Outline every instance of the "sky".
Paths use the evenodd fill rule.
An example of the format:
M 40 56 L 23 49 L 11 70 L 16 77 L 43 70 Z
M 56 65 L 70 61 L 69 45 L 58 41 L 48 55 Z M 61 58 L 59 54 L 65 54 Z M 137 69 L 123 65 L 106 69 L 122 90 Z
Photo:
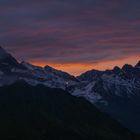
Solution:
M 124 63 L 129 63 L 133 65 L 140 60 L 140 0 L 0 0 L 0 45 L 2 46 L 16 57 L 20 61 L 26 61 L 39 66 L 49 65 L 72 74 L 77 75 L 91 69 L 98 69 L 102 70 L 106 69 L 110 69 L 117 65 L 121 67 Z

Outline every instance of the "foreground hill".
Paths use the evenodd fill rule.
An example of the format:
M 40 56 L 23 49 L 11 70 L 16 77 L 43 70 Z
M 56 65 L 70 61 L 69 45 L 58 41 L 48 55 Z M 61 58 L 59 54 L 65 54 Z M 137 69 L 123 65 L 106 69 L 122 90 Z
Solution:
M 107 115 L 102 113 L 92 105 L 84 99 L 82 98 L 75 97 L 64 91 L 60 89 L 53 89 L 45 87 L 41 85 L 35 86 L 37 87 L 32 86 L 20 81 L 20 82 L 14 84 L 10 86 L 4 86 L 0 88 L 0 139 L 3 140 L 35 140 L 96 140 L 135 140 L 136 136 L 132 133 L 126 129 L 121 126 L 120 124 L 113 120 Z

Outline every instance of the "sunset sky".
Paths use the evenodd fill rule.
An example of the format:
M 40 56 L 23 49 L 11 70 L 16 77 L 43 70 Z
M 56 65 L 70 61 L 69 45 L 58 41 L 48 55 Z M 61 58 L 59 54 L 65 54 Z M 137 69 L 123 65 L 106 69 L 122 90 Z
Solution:
M 126 63 L 135 64 L 140 58 L 140 0 L 0 0 L 0 45 L 2 46 L 16 57 L 20 61 L 24 60 L 34 64 L 42 66 L 46 65 L 50 65 L 54 67 L 68 72 L 72 74 L 77 75 L 87 70 L 94 69 L 110 69 L 116 65 L 121 66 Z

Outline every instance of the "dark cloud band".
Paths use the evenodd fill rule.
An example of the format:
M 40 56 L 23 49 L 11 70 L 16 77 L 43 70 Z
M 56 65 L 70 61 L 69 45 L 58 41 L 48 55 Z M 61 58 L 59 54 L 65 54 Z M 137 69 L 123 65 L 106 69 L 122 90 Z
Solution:
M 10 51 L 16 55 L 19 60 L 36 60 L 53 63 L 96 63 L 102 61 L 118 59 L 126 57 L 135 56 L 140 56 L 140 19 L 139 15 L 140 11 L 140 2 L 136 0 L 131 1 L 125 0 L 122 3 L 122 0 L 114 0 L 112 3 L 112 0 L 75 0 L 44 0 L 40 1 L 36 0 L 24 0 L 26 1 L 15 0 L 11 1 L 7 0 L 0 0 L 0 43 L 6 47 Z

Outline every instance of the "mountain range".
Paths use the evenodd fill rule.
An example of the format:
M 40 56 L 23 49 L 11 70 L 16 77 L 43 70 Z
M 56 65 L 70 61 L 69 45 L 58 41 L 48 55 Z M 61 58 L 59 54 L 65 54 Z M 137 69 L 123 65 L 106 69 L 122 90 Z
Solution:
M 27 62 L 18 62 L 13 56 L 8 53 L 0 46 L 0 87 L 10 86 L 19 81 L 24 81 L 31 86 L 36 86 L 41 85 L 46 87 L 53 88 L 60 90 L 61 89 L 70 94 L 80 98 L 83 97 L 90 103 L 97 107 L 100 111 L 109 114 L 112 118 L 117 120 L 119 122 L 125 127 L 135 132 L 140 133 L 140 61 L 134 66 L 128 65 L 130 64 L 125 64 L 122 68 L 114 67 L 114 69 L 110 70 L 101 71 L 97 70 L 91 70 L 84 73 L 79 76 L 75 77 L 67 73 L 53 68 L 49 66 L 41 67 L 33 65 Z

